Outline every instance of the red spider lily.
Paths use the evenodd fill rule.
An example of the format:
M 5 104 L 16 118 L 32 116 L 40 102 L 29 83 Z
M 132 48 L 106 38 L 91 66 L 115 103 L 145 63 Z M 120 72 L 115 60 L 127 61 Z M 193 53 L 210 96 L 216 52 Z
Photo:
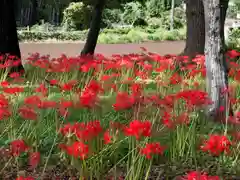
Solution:
M 178 73 L 174 73 L 170 78 L 170 84 L 174 85 L 178 84 L 182 82 L 182 78 L 181 77 Z
M 38 152 L 32 152 L 34 153 L 30 153 L 29 158 L 29 164 L 31 169 L 32 169 L 36 168 L 40 161 L 40 153 Z
M 98 136 L 102 131 L 103 130 L 100 124 L 100 121 L 96 120 L 97 121 L 91 121 L 87 123 L 76 123 L 72 125 L 70 124 L 63 125 L 65 126 L 60 129 L 60 133 L 64 136 L 66 136 L 70 134 L 75 134 L 80 140 L 85 141 L 89 141 Z
M 10 94 L 15 94 L 19 93 L 24 92 L 24 88 L 22 87 L 4 87 L 3 90 L 3 92 Z
M 17 180 L 34 180 L 34 178 L 32 177 L 26 177 L 20 176 L 15 179 Z
M 48 92 L 48 90 L 44 84 L 40 84 L 39 87 L 38 86 L 35 90 L 35 92 L 41 93 L 43 96 L 47 96 Z
M 184 124 L 188 125 L 190 122 L 189 116 L 187 112 L 183 112 L 183 113 L 176 117 L 176 123 L 183 124 Z
M 9 82 L 5 81 L 2 81 L 1 84 L 2 87 L 6 87 L 10 85 Z
M 121 92 L 120 94 L 120 91 L 117 95 L 116 99 L 116 103 L 114 104 L 113 105 L 114 109 L 117 111 L 126 109 L 131 108 L 134 103 L 135 103 L 135 99 L 133 95 L 129 95 L 125 92 Z
M 0 108 L 7 108 L 9 106 L 8 99 L 2 94 L 0 94 Z
M 219 156 L 222 153 L 228 153 L 230 152 L 230 148 L 232 144 L 228 138 L 226 136 L 222 135 L 211 135 L 208 140 L 207 139 L 201 147 L 201 148 L 203 151 L 208 152 L 213 155 L 215 156 Z
M 74 101 L 68 100 L 61 99 L 59 106 L 62 108 L 69 108 L 73 107 L 74 103 L 72 102 Z
M 211 104 L 211 102 L 209 98 L 207 93 L 202 91 L 196 90 L 187 90 L 180 92 L 175 96 L 180 99 L 180 98 L 185 100 L 188 106 L 196 106 L 207 105 Z
M 104 134 L 104 143 L 107 144 L 111 143 L 112 137 L 110 134 L 109 130 L 107 130 Z
M 129 127 L 125 127 L 123 130 L 125 135 L 128 136 L 134 136 L 138 141 L 142 136 L 145 137 L 150 137 L 151 133 L 151 127 L 152 125 L 150 121 L 145 121 L 143 122 L 139 120 L 134 120 L 129 123 Z
M 37 107 L 40 103 L 41 105 L 42 101 L 40 97 L 36 95 L 32 95 L 34 96 L 29 96 L 24 99 L 24 103 L 27 105 L 30 105 L 32 107 Z
M 38 104 L 38 108 L 42 109 L 55 108 L 57 105 L 58 104 L 54 101 L 50 101 L 46 100 L 44 101 L 40 101 L 42 102 Z
M 29 150 L 29 148 L 25 143 L 23 140 L 15 140 L 10 143 L 11 150 L 11 154 L 14 156 L 19 156 L 20 154 Z
M 237 52 L 236 50 L 233 50 L 229 51 L 225 54 L 228 54 L 226 55 L 233 59 L 240 56 L 240 52 Z
M 73 88 L 77 83 L 77 81 L 73 80 L 71 81 L 70 81 L 62 85 L 61 86 L 61 90 L 64 91 L 71 91 Z
M 172 120 L 172 115 L 170 113 L 166 112 L 164 112 L 164 115 L 162 117 L 162 123 L 167 127 L 171 129 L 175 127 L 175 125 L 173 121 Z
M 0 108 L 0 120 L 2 120 L 6 118 L 11 116 L 11 112 L 6 108 Z
M 92 80 L 86 87 L 82 93 L 79 98 L 80 100 L 80 104 L 81 106 L 90 108 L 91 107 L 97 102 L 98 98 L 98 93 L 103 92 L 103 90 L 101 86 L 96 81 Z
M 50 79 L 52 80 L 49 80 L 50 85 L 59 85 L 59 81 L 55 79 Z
M 165 147 L 161 146 L 160 143 L 156 142 L 152 142 L 154 143 L 150 143 L 146 144 L 146 146 L 144 148 L 140 149 L 140 153 L 143 155 L 145 155 L 147 159 L 151 159 L 153 154 L 157 155 L 158 154 L 163 155 L 163 153 L 165 149 Z
M 100 121 L 96 120 L 97 121 L 93 121 L 86 123 L 81 123 L 77 124 L 78 126 L 76 127 L 76 131 L 75 133 L 78 138 L 84 141 L 89 141 L 98 136 L 102 131 L 103 130 L 100 124 Z
M 80 103 L 80 107 L 81 106 L 89 108 L 93 107 L 96 103 L 98 98 L 97 99 L 97 94 L 92 91 L 88 90 L 86 90 L 80 95 L 79 99 Z
M 89 152 L 89 148 L 88 145 L 87 145 L 82 142 L 79 142 L 78 141 L 74 142 L 71 146 L 61 145 L 60 148 L 66 151 L 67 154 L 72 156 L 76 158 L 79 158 L 83 160 L 86 159 Z
M 209 176 L 205 173 L 203 173 L 196 171 L 191 171 L 193 172 L 189 172 L 183 179 L 184 180 L 220 180 L 220 177 L 216 176 Z
M 33 108 L 27 107 L 22 107 L 18 109 L 20 116 L 25 119 L 32 120 L 36 120 L 38 116 L 38 115 Z
M 9 73 L 9 77 L 14 78 L 18 78 L 22 75 L 21 74 L 17 72 L 14 72 L 10 74 Z

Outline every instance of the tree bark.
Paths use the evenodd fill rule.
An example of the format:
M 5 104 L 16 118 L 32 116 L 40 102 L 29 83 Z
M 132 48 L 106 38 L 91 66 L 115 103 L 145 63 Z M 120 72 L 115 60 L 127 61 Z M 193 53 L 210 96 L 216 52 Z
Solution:
M 185 48 L 183 53 L 184 55 L 188 55 L 191 58 L 195 56 L 197 54 L 204 54 L 205 36 L 205 32 L 204 13 L 204 9 L 203 5 L 202 0 L 186 0 L 186 10 L 187 26 L 187 30 L 186 43 Z
M 207 115 L 214 120 L 223 122 L 226 118 L 227 113 L 229 109 L 229 104 L 228 93 L 224 93 L 228 88 L 228 70 L 224 50 L 224 35 L 221 31 L 221 5 L 220 0 L 203 0 L 205 16 L 205 32 L 206 36 L 205 49 L 205 59 L 207 79 L 207 91 L 213 103 L 208 107 L 207 111 Z
M 81 50 L 81 55 L 93 55 L 96 47 L 98 37 L 100 30 L 102 18 L 102 14 L 104 9 L 105 1 L 106 0 L 97 0 L 96 5 L 95 3 L 94 8 L 92 14 L 92 20 L 90 26 L 90 27 L 87 38 L 85 45 L 82 51 Z
M 0 53 L 3 54 L 8 54 L 18 57 L 15 59 L 18 60 L 17 58 L 21 58 L 21 55 L 18 40 L 16 25 L 14 10 L 14 0 L 3 0 L 1 1 L 0 14 Z M 16 72 L 23 71 L 24 69 L 21 63 L 19 65 L 13 68 L 11 68 L 11 72 Z

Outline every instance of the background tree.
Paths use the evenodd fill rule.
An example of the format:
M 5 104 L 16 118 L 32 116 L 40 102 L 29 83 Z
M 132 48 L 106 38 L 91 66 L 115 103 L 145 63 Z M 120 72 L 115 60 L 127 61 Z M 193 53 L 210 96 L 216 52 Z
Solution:
M 191 57 L 195 56 L 197 54 L 204 54 L 205 36 L 205 30 L 204 13 L 204 9 L 203 5 L 202 0 L 187 0 L 185 1 L 186 5 L 186 14 L 187 24 L 186 43 L 184 53 L 185 54 Z
M 16 56 L 17 58 L 21 58 L 21 54 L 20 52 L 17 34 L 16 24 L 14 10 L 14 0 L 3 0 L 1 1 L 0 14 L 0 53 L 3 54 L 10 54 Z M 14 68 L 12 68 L 12 71 L 19 71 L 24 70 L 22 64 L 20 64 Z
M 225 120 L 227 111 L 229 106 L 228 93 L 223 93 L 228 87 L 228 70 L 225 57 L 224 39 L 224 35 L 221 31 L 222 21 L 221 4 L 222 4 L 221 0 L 203 0 L 205 16 L 205 30 L 206 38 L 205 36 L 206 41 L 205 46 L 205 60 L 207 75 L 207 91 L 213 103 L 209 106 L 208 111 L 208 115 L 216 121 L 221 121 Z M 224 110 L 220 110 L 221 107 L 224 107 Z
M 88 34 L 86 42 L 82 51 L 81 50 L 81 55 L 93 55 L 94 53 L 97 42 L 98 36 L 100 31 L 102 19 L 103 9 L 104 11 L 105 0 L 97 0 L 94 6 L 92 14 L 92 18 L 89 31 Z

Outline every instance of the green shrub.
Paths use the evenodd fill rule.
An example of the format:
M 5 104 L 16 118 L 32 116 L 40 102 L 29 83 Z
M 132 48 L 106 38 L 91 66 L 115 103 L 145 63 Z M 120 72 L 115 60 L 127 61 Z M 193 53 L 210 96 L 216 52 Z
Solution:
M 162 25 L 162 19 L 160 18 L 152 17 L 154 18 L 150 18 L 147 20 L 148 24 L 149 27 L 155 29 L 160 28 Z
M 63 15 L 63 20 L 62 25 L 64 26 L 65 30 L 72 30 L 70 29 L 79 30 L 86 29 L 89 27 L 89 23 L 91 20 L 91 7 L 86 5 L 81 2 L 71 2 L 68 7 L 64 10 Z
M 86 39 L 87 35 L 87 31 L 79 31 L 63 32 L 59 31 L 51 32 L 26 31 L 18 31 L 18 37 L 20 41 L 38 41 L 52 39 L 63 40 L 79 40 L 81 41 Z

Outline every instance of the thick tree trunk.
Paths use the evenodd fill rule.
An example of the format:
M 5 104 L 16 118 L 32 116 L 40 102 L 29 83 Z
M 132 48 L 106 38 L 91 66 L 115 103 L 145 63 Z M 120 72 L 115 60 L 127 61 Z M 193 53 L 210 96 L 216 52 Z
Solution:
M 100 30 L 102 18 L 102 14 L 104 9 L 105 1 L 106 0 L 97 0 L 96 5 L 95 3 L 94 8 L 92 14 L 92 20 L 90 25 L 90 29 L 89 30 L 87 39 L 84 47 L 82 51 L 81 50 L 81 55 L 93 55 L 94 53 L 97 42 L 98 37 Z
M 206 31 L 205 54 L 205 60 L 207 75 L 207 91 L 213 103 L 208 107 L 207 113 L 208 112 L 209 117 L 213 118 L 213 120 L 218 121 L 224 121 L 226 117 L 229 107 L 228 93 L 223 93 L 228 87 L 228 70 L 225 57 L 223 39 L 225 38 L 221 32 L 221 7 L 220 0 L 203 0 L 204 5 L 205 17 L 205 23 L 209 25 L 204 27 Z
M 17 34 L 16 24 L 14 12 L 14 0 L 1 0 L 0 13 L 0 53 L 3 54 L 10 54 L 15 56 L 19 58 L 21 58 Z M 18 71 L 24 70 L 24 69 L 21 63 L 16 67 L 11 69 L 11 71 L 15 71 L 20 72 Z
M 186 8 L 187 28 L 187 34 L 186 45 L 183 53 L 184 55 L 188 55 L 191 58 L 195 56 L 197 54 L 204 54 L 205 36 L 205 32 L 204 13 L 204 9 L 203 5 L 202 0 L 186 0 Z

